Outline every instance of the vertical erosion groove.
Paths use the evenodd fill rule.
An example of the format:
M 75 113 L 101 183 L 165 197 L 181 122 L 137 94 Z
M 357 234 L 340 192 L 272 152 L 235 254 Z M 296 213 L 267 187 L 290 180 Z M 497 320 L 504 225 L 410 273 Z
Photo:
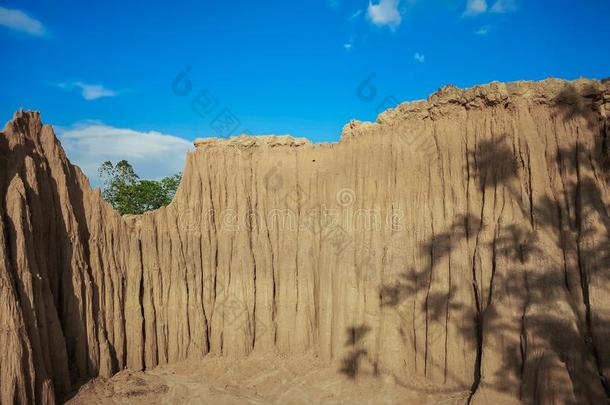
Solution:
M 143 368 L 146 368 L 146 319 L 144 309 L 144 273 L 142 251 L 142 245 L 141 240 L 138 240 L 137 244 L 139 263 L 139 274 L 138 302 L 142 320 L 141 327 L 141 345 L 142 349 L 141 353 L 142 357 L 141 363 Z

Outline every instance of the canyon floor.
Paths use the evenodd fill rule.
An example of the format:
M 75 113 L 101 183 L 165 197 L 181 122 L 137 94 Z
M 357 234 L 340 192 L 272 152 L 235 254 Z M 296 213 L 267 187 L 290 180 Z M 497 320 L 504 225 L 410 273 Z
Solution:
M 233 359 L 211 356 L 199 361 L 190 360 L 160 367 L 144 372 L 125 370 L 108 379 L 99 377 L 83 385 L 67 403 L 72 405 L 107 404 L 175 404 L 199 404 L 203 403 L 228 405 L 233 404 L 293 404 L 297 405 L 330 404 L 399 404 L 410 403 L 438 405 L 467 404 L 470 392 L 448 389 L 440 385 L 436 386 L 416 376 L 410 381 L 402 381 L 388 373 L 374 371 L 369 364 L 356 365 L 350 361 L 336 362 L 324 362 L 311 356 L 284 357 L 272 355 L 254 355 L 240 359 Z

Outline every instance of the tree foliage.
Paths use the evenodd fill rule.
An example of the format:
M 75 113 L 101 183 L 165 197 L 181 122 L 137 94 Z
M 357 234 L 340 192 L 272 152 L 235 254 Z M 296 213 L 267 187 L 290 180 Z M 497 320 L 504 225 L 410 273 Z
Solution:
M 182 174 L 180 173 L 162 179 L 158 181 L 154 180 L 141 180 L 127 160 L 121 160 L 115 165 L 109 161 L 104 162 L 100 167 L 98 171 L 102 182 L 102 196 L 107 201 L 122 215 L 127 214 L 140 214 L 144 212 L 160 208 L 169 204 L 173 198 L 181 180 Z

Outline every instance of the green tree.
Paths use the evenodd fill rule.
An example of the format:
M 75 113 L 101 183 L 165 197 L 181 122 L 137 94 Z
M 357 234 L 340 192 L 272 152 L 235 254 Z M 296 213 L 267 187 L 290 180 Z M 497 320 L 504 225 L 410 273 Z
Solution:
M 182 175 L 180 173 L 164 178 L 159 181 L 151 180 L 141 180 L 132 167 L 126 160 L 121 160 L 115 165 L 109 161 L 104 162 L 100 167 L 98 171 L 102 182 L 102 196 L 107 201 L 122 215 L 127 214 L 140 214 L 147 211 L 156 209 L 168 205 L 173 198 L 180 183 Z

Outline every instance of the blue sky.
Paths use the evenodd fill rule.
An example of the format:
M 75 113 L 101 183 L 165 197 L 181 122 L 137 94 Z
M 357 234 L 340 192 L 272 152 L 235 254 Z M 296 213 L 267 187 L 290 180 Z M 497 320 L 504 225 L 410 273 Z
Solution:
M 201 2 L 195 1 L 154 2 L 132 1 L 77 2 L 57 0 L 52 2 L 0 1 L 0 45 L 4 58 L 0 68 L 2 89 L 0 93 L 1 119 L 6 122 L 18 108 L 40 110 L 45 122 L 56 125 L 70 157 L 90 172 L 102 157 L 119 158 L 122 152 L 139 164 L 145 176 L 158 176 L 149 149 L 120 151 L 133 146 L 132 138 L 141 139 L 166 160 L 168 151 L 183 150 L 195 137 L 223 135 L 228 127 L 219 127 L 215 117 L 228 118 L 235 132 L 248 131 L 254 134 L 290 134 L 307 137 L 315 142 L 339 140 L 341 129 L 350 119 L 375 120 L 379 107 L 424 97 L 448 83 L 463 87 L 492 81 L 539 80 L 550 76 L 571 79 L 579 77 L 603 78 L 610 75 L 610 2 L 603 0 L 576 1 L 494 0 L 350 0 Z M 187 68 L 192 90 L 182 97 L 172 90 L 172 81 Z M 362 83 L 369 77 L 377 93 L 372 95 Z M 200 112 L 206 108 L 212 111 L 198 114 L 190 104 L 197 97 Z M 106 144 L 113 144 L 111 152 L 104 150 Z M 182 155 L 173 167 L 181 167 Z

